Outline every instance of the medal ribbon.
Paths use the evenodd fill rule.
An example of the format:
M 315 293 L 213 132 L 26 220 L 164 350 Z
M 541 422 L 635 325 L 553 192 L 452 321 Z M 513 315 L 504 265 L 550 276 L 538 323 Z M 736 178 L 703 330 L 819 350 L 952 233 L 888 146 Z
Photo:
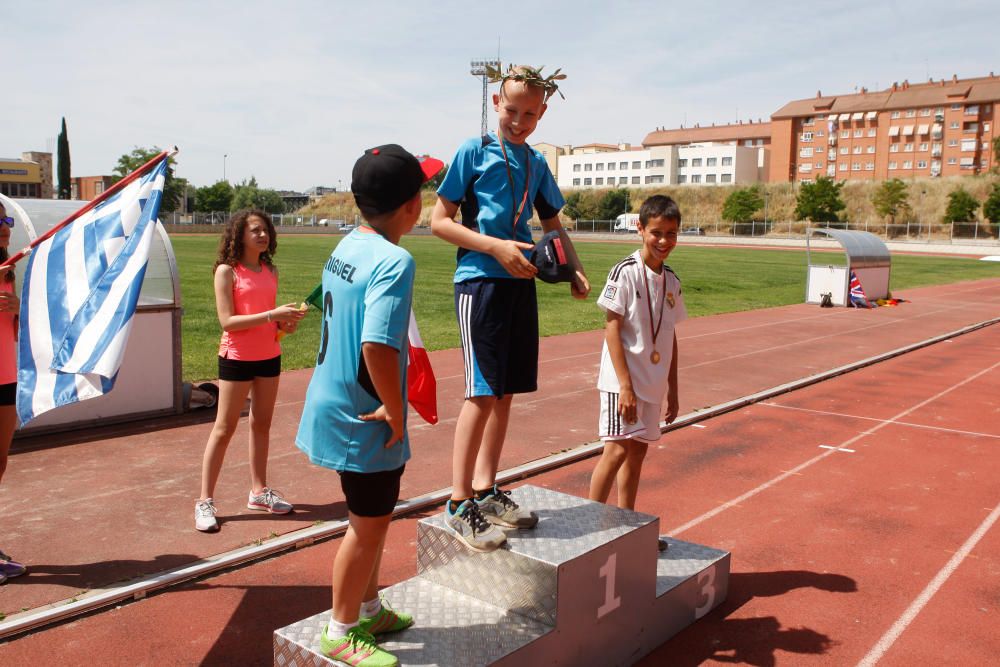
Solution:
M 530 159 L 530 149 L 525 149 L 529 151 L 525 162 L 526 176 L 524 191 L 521 201 L 520 206 L 517 206 L 515 192 L 514 182 L 506 149 L 504 139 L 502 134 L 498 129 L 498 137 L 500 141 L 501 148 L 505 162 L 506 171 L 511 192 L 512 204 L 512 209 L 517 209 L 513 219 L 512 234 L 512 240 L 516 240 L 516 226 L 525 208 L 529 190 L 531 174 Z
M 664 307 L 661 300 L 661 307 L 657 323 L 654 330 L 652 320 L 653 312 L 652 303 L 649 290 L 648 279 L 646 274 L 647 268 L 644 262 L 641 262 L 642 266 L 642 271 L 643 281 L 647 298 L 647 307 L 649 314 L 651 334 L 652 335 L 654 350 L 655 351 L 656 340 L 662 324 L 662 318 Z M 665 274 L 661 268 L 663 283 L 663 294 L 665 297 Z

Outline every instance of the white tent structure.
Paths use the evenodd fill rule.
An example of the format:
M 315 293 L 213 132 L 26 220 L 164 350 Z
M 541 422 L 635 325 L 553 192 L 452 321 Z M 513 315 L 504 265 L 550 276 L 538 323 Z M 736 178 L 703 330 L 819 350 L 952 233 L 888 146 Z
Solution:
M 64 406 L 40 415 L 23 429 L 23 433 L 43 433 L 179 413 L 183 411 L 180 286 L 177 265 L 170 241 L 162 225 L 157 225 L 125 355 L 113 390 L 103 396 Z M 8 251 L 13 254 L 87 204 L 83 201 L 32 199 L 11 200 L 0 195 L 8 214 L 16 219 Z M 25 258 L 17 264 L 18 286 L 23 285 L 23 275 L 29 260 Z
M 820 303 L 824 294 L 830 294 L 834 305 L 845 306 L 850 303 L 849 296 L 850 272 L 856 273 L 868 300 L 888 298 L 891 261 L 889 250 L 880 238 L 868 232 L 825 228 L 809 228 L 806 236 L 807 264 L 806 303 Z M 830 253 L 812 254 L 810 240 L 815 236 L 826 236 L 838 242 L 844 250 L 844 263 L 824 262 L 819 264 L 818 259 L 834 258 Z

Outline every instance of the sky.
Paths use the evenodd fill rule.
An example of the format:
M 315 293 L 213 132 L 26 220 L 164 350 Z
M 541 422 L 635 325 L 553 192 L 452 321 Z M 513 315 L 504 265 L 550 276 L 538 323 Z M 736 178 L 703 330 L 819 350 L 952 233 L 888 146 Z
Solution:
M 179 147 L 175 174 L 200 187 L 225 178 L 234 184 L 254 176 L 262 187 L 300 191 L 313 186 L 348 188 L 353 164 L 366 148 L 390 142 L 449 161 L 462 140 L 481 134 L 482 82 L 469 73 L 470 60 L 488 58 L 564 70 L 563 99 L 555 96 L 530 141 L 562 144 L 640 142 L 655 128 L 765 119 L 790 100 L 888 87 L 894 82 L 1000 74 L 1000 52 L 996 40 L 1000 4 L 994 1 L 890 2 L 671 2 L 382 2 L 211 0 L 53 2 L 0 0 L 4 68 L 0 81 L 0 157 L 14 158 L 29 150 L 54 151 L 62 117 L 67 121 L 73 176 L 111 174 L 120 156 L 136 147 Z M 495 112 L 489 107 L 489 127 L 495 128 Z

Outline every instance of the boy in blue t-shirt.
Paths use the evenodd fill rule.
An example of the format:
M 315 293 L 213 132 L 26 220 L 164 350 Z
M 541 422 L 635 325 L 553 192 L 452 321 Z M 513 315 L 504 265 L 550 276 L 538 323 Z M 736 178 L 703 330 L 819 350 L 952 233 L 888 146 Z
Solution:
M 378 574 L 385 537 L 400 490 L 400 479 L 410 454 L 406 429 L 408 333 L 415 266 L 412 256 L 397 243 L 417 223 L 421 210 L 420 187 L 444 166 L 432 157 L 419 160 L 396 144 L 369 149 L 354 165 L 351 189 L 365 222 L 340 242 L 323 268 L 323 325 L 317 363 L 308 388 L 296 442 L 313 463 L 338 471 L 349 512 L 349 527 L 333 562 L 331 618 L 321 637 L 321 648 L 328 657 L 362 667 L 389 667 L 399 664 L 395 657 L 377 646 L 374 635 L 403 629 L 413 624 L 412 615 L 391 610 L 378 596 Z
M 582 299 L 589 293 L 589 285 L 557 214 L 565 203 L 543 156 L 525 143 L 547 108 L 546 101 L 558 88 L 559 72 L 545 78 L 534 68 L 519 65 L 502 74 L 490 67 L 489 76 L 501 86 L 492 99 L 498 115 L 498 131 L 462 143 L 438 191 L 439 198 L 432 215 L 432 232 L 459 247 L 455 282 L 455 302 L 465 362 L 465 400 L 457 420 L 453 457 L 453 492 L 445 514 L 446 524 L 471 550 L 492 551 L 507 539 L 498 526 L 528 528 L 538 523 L 536 514 L 518 506 L 495 482 L 514 394 L 537 390 L 538 318 L 534 278 L 538 270 L 525 256 L 533 248 L 529 223 L 535 210 L 545 231 L 557 231 L 575 272 L 571 294 Z M 461 209 L 461 224 L 455 221 Z

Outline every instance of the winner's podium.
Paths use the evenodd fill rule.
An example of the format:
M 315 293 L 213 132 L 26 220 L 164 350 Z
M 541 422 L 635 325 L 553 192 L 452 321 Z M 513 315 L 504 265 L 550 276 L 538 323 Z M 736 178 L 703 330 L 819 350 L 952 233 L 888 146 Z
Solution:
M 399 658 L 401 665 L 429 665 L 473 667 L 479 665 L 629 665 L 723 602 L 728 590 L 730 556 L 727 552 L 668 538 L 669 551 L 657 552 L 658 518 L 527 485 L 511 492 L 516 502 L 537 512 L 540 524 L 533 530 L 508 530 L 508 542 L 499 550 L 484 554 L 466 549 L 444 525 L 442 513 L 419 522 L 417 532 L 418 575 L 381 592 L 392 607 L 414 614 L 415 625 L 404 632 L 380 636 L 380 644 Z M 319 650 L 319 638 L 329 618 L 329 610 L 274 631 L 274 664 L 282 667 L 330 664 Z

